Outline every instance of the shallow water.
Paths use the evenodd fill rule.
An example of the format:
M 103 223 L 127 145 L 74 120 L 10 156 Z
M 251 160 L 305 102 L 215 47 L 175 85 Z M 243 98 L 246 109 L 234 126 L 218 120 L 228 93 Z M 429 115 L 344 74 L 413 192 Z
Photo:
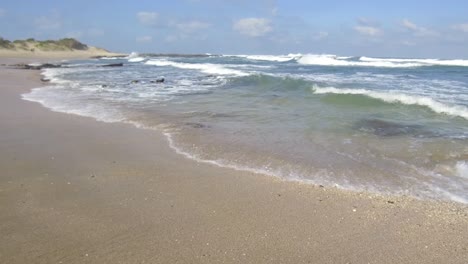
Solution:
M 124 67 L 102 67 L 108 60 L 72 61 L 67 68 L 47 69 L 43 74 L 52 79 L 52 85 L 24 95 L 24 99 L 41 102 L 45 106 L 57 111 L 89 116 L 108 122 L 130 122 L 138 126 L 159 129 L 167 136 L 172 147 L 178 152 L 201 162 L 208 162 L 227 167 L 263 173 L 289 180 L 296 180 L 348 189 L 414 196 L 424 199 L 440 199 L 468 203 L 468 60 L 406 59 L 390 59 L 359 57 L 339 57 L 331 55 L 291 54 L 280 56 L 242 56 L 161 57 L 116 59 L 112 62 L 124 62 Z M 165 77 L 165 83 L 154 83 L 160 77 Z

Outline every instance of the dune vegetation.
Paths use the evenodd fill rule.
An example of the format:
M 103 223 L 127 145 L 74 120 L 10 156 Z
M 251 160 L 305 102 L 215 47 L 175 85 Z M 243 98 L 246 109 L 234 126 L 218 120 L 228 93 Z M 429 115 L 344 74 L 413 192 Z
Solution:
M 73 51 L 77 50 L 81 51 L 85 51 L 89 49 L 89 46 L 73 38 L 65 38 L 58 40 L 37 40 L 33 38 L 29 38 L 24 40 L 17 40 L 11 41 L 0 37 L 0 49 L 5 49 L 13 51 L 28 51 L 32 52 L 37 51 Z

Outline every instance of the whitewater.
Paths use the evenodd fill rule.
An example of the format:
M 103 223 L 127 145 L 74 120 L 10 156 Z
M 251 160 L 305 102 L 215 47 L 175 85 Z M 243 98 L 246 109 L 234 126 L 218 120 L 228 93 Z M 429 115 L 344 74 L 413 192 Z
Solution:
M 468 203 L 468 60 L 424 58 L 377 58 L 362 56 L 342 56 L 330 54 L 238 55 L 202 55 L 150 56 L 133 53 L 127 57 L 72 61 L 60 68 L 46 69 L 41 73 L 52 82 L 48 86 L 35 89 L 23 95 L 23 99 L 38 102 L 54 111 L 93 117 L 103 122 L 127 122 L 141 128 L 158 130 L 167 137 L 169 145 L 178 153 L 194 160 L 232 169 L 249 171 L 282 179 L 353 190 L 395 195 L 409 195 L 420 199 L 441 200 Z M 122 63 L 123 67 L 103 67 L 110 59 L 115 63 Z M 166 80 L 162 84 L 155 81 L 162 78 Z

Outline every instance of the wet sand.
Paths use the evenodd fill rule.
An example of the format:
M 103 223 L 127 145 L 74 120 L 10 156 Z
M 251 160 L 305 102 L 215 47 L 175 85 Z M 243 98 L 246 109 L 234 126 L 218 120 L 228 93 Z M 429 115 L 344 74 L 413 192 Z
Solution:
M 138 129 L 130 125 L 102 123 L 92 119 L 50 111 L 38 104 L 22 100 L 20 94 L 41 85 L 38 71 L 12 69 L 2 66 L 0 70 L 0 228 L 0 263 L 468 263 L 468 206 L 459 204 L 420 201 L 405 197 L 386 197 L 364 193 L 356 193 L 279 180 L 270 177 L 232 170 L 195 162 L 178 155 L 169 147 L 165 138 L 157 131 Z M 0 65 L 13 61 L 1 59 Z

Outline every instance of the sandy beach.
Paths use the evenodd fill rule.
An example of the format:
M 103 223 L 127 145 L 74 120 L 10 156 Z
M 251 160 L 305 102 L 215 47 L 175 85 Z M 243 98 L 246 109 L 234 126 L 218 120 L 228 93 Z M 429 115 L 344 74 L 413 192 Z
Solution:
M 262 175 L 236 171 L 190 160 L 174 152 L 160 132 L 140 129 L 124 124 L 98 122 L 92 119 L 50 111 L 39 104 L 22 100 L 21 94 L 41 85 L 39 71 L 14 69 L 7 66 L 0 66 L 0 208 L 0 263 L 461 263 L 468 263 L 468 207 L 462 204 L 415 200 L 407 197 L 386 197 L 365 193 L 358 193 L 280 180 Z M 27 59 L 3 59 L 0 64 L 9 64 L 32 61 Z
M 119 53 L 110 52 L 94 47 L 90 47 L 86 50 L 60 51 L 45 51 L 37 50 L 33 52 L 21 50 L 14 50 L 0 49 L 0 58 L 5 58 L 2 60 L 7 60 L 7 58 L 11 58 L 22 59 L 22 61 L 27 61 L 40 59 L 45 60 L 52 60 L 75 59 L 86 59 L 91 57 L 100 56 L 106 56 L 110 57 L 115 56 L 125 56 L 125 54 Z

